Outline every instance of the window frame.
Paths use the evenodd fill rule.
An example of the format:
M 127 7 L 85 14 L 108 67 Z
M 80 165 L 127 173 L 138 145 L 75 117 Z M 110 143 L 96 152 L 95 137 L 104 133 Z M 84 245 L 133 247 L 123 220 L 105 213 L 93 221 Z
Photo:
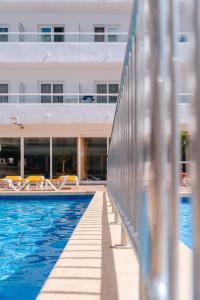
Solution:
M 97 94 L 97 85 L 100 84 L 105 84 L 106 86 L 107 91 L 106 95 L 108 96 L 106 96 L 107 100 L 106 103 L 110 103 L 109 100 L 109 85 L 114 84 L 118 85 L 118 92 L 119 90 L 119 82 L 117 81 L 95 81 L 94 84 L 95 93 Z M 105 97 L 103 96 L 98 96 L 101 97 Z M 116 96 L 112 96 L 110 97 L 114 97 Z M 98 97 L 97 95 L 96 99 Z M 98 102 L 97 100 L 96 102 Z
M 63 41 L 60 43 L 65 42 L 65 35 L 66 29 L 64 24 L 38 24 L 38 31 L 39 33 L 43 32 L 40 30 L 43 28 L 50 28 L 51 30 L 51 32 L 47 32 L 46 35 L 50 35 L 50 41 L 46 41 L 48 44 L 48 42 L 51 43 L 58 43 L 53 39 L 55 38 L 55 34 L 54 29 L 56 27 L 62 27 L 64 28 L 63 35 Z M 42 41 L 42 36 L 43 35 L 39 36 L 39 40 L 42 42 L 46 42 L 44 41 Z
M 9 30 L 7 32 L 9 33 L 10 31 L 10 25 L 8 24 L 0 24 L 0 28 L 6 28 Z M 6 37 L 7 35 L 7 41 L 1 41 L 0 39 L 0 43 L 2 43 L 7 42 L 5 43 L 9 42 L 9 34 L 7 34 L 5 32 L 5 35 L 2 35 Z M 0 31 L 0 35 L 1 37 L 1 33 Z
M 5 85 L 5 83 L 8 87 L 8 96 L 1 96 L 1 92 L 0 94 L 0 97 L 7 97 L 7 101 L 3 102 L 0 101 L 0 103 L 8 103 L 9 101 L 10 86 L 10 82 L 8 81 L 2 81 L 4 80 L 0 81 L 0 85 L 4 85 L 3 84 Z
M 101 42 L 103 43 L 115 43 L 119 41 L 119 37 L 118 33 L 120 32 L 120 27 L 122 27 L 118 24 L 94 24 L 93 27 L 93 32 L 95 33 L 95 28 L 97 27 L 101 28 L 100 27 L 104 28 L 104 41 Z M 108 35 L 109 32 L 108 31 L 109 28 L 115 28 L 117 29 L 116 33 L 111 33 Z M 112 35 L 117 37 L 116 41 L 109 41 L 109 35 Z M 95 39 L 95 34 L 94 36 L 94 42 L 96 42 Z
M 65 92 L 65 81 L 49 80 L 51 81 L 41 80 L 43 81 L 38 81 L 38 92 L 40 95 L 40 101 L 42 104 L 42 98 L 41 85 L 44 84 L 50 84 L 51 86 L 51 93 L 49 94 L 51 94 L 50 98 L 51 96 L 51 101 L 46 103 L 58 103 L 60 102 L 54 102 L 54 100 L 53 85 L 57 84 L 61 84 L 63 87 L 63 92 L 60 97 L 62 97 L 63 99 L 63 101 L 61 102 L 59 103 L 62 103 L 64 102 L 64 96 L 63 95 Z

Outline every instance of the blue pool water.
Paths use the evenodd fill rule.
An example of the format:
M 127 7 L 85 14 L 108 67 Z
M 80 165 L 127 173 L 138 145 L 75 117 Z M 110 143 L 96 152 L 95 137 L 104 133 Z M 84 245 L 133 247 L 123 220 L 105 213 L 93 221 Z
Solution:
M 1 196 L 0 199 L 0 300 L 31 300 L 35 298 L 69 238 L 90 201 L 93 195 L 65 196 L 60 195 L 50 196 L 21 196 Z
M 192 209 L 191 198 L 189 197 L 183 197 L 181 198 L 180 209 L 179 224 L 180 240 L 187 246 L 191 248 L 192 248 Z

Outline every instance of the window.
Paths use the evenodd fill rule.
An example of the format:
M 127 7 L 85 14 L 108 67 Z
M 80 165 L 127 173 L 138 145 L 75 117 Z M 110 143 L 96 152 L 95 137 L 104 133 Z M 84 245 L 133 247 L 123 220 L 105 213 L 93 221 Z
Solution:
M 103 27 L 95 27 L 95 33 L 100 33 L 96 35 L 95 36 L 95 42 L 105 42 L 105 35 L 103 33 L 105 32 L 105 28 Z
M 1 178 L 5 177 L 7 175 L 20 175 L 20 139 L 18 138 L 0 138 L 0 174 Z
M 107 174 L 107 138 L 83 138 L 82 141 L 82 149 L 81 174 L 81 178 L 84 180 L 106 180 Z
M 49 94 L 47 95 L 41 96 L 41 103 L 62 103 L 63 101 L 63 84 L 59 83 L 41 83 L 41 94 Z
M 95 42 L 116 42 L 118 41 L 118 37 L 119 27 L 117 26 L 95 26 L 94 28 L 94 32 L 99 34 L 95 35 Z
M 117 27 L 107 27 L 107 33 L 109 33 L 109 35 L 107 35 L 107 41 L 110 42 L 117 42 L 118 40 L 118 35 L 116 33 L 119 31 Z
M 8 95 L 2 95 L 1 97 L 1 94 L 8 94 L 8 84 L 6 83 L 0 83 L 0 103 L 8 103 Z
M 46 177 L 47 178 L 49 178 L 50 174 L 50 142 L 49 138 L 25 138 L 24 143 L 24 168 L 25 176 L 28 176 L 33 174 L 38 175 L 42 175 Z
M 64 26 L 56 26 L 48 25 L 46 26 L 40 26 L 41 37 L 41 41 L 44 42 L 64 42 L 64 35 L 61 33 L 64 33 Z
M 97 83 L 96 86 L 96 93 L 99 94 L 118 94 L 119 86 L 119 84 L 115 83 Z M 117 96 L 112 96 L 104 95 L 106 96 L 100 95 L 102 96 L 97 96 L 97 103 L 108 103 L 106 102 L 112 103 L 116 103 L 117 101 Z
M 8 33 L 9 29 L 10 28 L 6 25 L 0 25 L 0 42 L 8 42 L 8 34 L 5 33 Z
M 77 138 L 53 138 L 52 142 L 53 148 L 53 177 L 57 177 L 63 175 L 76 175 L 77 173 Z

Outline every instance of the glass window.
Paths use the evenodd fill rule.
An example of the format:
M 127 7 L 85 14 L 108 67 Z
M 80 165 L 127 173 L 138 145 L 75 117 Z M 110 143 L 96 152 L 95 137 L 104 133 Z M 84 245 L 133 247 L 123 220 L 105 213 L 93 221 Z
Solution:
M 51 35 L 52 37 L 51 33 L 52 31 L 51 27 L 41 27 L 40 30 L 41 34 L 42 32 L 41 37 L 41 41 L 44 42 L 51 42 Z
M 9 30 L 7 26 L 0 26 L 0 42 L 8 42 L 8 34 L 6 34 Z
M 8 94 L 8 84 L 4 83 L 1 83 L 0 86 L 0 103 L 7 103 L 8 101 L 8 95 L 2 95 L 1 97 L 1 94 Z
M 34 175 L 42 175 L 48 178 L 50 175 L 50 139 L 48 138 L 25 138 L 24 143 L 24 170 L 25 176 Z
M 83 180 L 106 180 L 107 176 L 107 138 L 83 138 L 82 141 L 82 157 L 81 176 Z
M 119 88 L 119 84 L 109 84 L 108 87 L 109 94 L 118 94 Z M 117 101 L 117 96 L 109 96 L 109 103 L 116 103 Z
M 64 35 L 60 33 L 63 33 L 64 31 L 64 27 L 63 27 L 58 26 L 54 27 L 54 42 L 64 42 Z
M 96 86 L 97 94 L 107 94 L 107 84 L 97 84 Z M 105 96 L 97 96 L 97 103 L 107 103 L 107 95 Z
M 41 41 L 44 42 L 64 42 L 64 35 L 61 33 L 64 33 L 64 27 L 62 26 L 57 26 L 47 25 L 45 26 L 41 26 L 40 28 L 40 32 L 42 33 L 41 37 Z
M 118 27 L 108 27 L 106 31 L 110 34 L 107 35 L 107 41 L 110 42 L 117 42 L 118 40 L 118 36 L 117 34 L 113 34 L 113 33 L 117 33 L 118 31 Z
M 64 174 L 69 175 L 77 175 L 77 138 L 53 138 L 53 177 L 57 177 Z
M 41 84 L 41 94 L 51 94 L 51 84 Z M 41 96 L 41 103 L 50 103 L 51 101 L 51 95 L 44 95 L 46 96 Z
M 118 42 L 118 37 L 119 27 L 117 26 L 108 26 L 104 25 L 106 26 L 95 26 L 94 29 L 95 32 L 99 34 L 95 35 L 95 42 Z
M 42 83 L 41 86 L 41 94 L 51 94 L 51 95 L 47 95 L 41 96 L 41 103 L 52 103 L 50 102 L 57 103 L 63 103 L 63 84 L 57 83 Z M 55 96 L 52 95 L 56 94 Z M 62 95 L 57 95 L 60 94 Z
M 96 35 L 95 36 L 95 42 L 105 42 L 105 35 L 103 33 L 105 32 L 105 28 L 103 27 L 95 27 L 94 31 L 96 32 L 94 33 L 101 33 Z
M 53 84 L 53 94 L 63 94 L 63 84 Z M 53 96 L 53 102 L 56 103 L 63 103 L 63 96 L 61 95 L 62 96 L 58 95 L 54 95 L 56 96 Z
M 97 83 L 96 86 L 96 90 L 97 94 L 118 94 L 119 88 L 119 84 L 115 83 Z M 97 96 L 97 103 L 108 103 L 106 102 L 112 103 L 116 103 L 117 101 L 117 96 L 109 96 L 105 95 L 107 96 Z
M 18 138 L 0 138 L 0 177 L 2 178 L 6 176 L 7 175 L 20 175 L 20 139 Z

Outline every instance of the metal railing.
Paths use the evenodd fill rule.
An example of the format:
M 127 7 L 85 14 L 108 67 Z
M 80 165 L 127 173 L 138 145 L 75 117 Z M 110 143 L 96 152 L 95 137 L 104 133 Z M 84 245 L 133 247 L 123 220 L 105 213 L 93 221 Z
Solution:
M 179 87 L 178 64 L 178 42 L 177 38 L 179 34 L 177 1 L 173 0 L 166 1 L 160 0 L 143 0 L 134 2 L 133 14 L 122 76 L 118 101 L 116 109 L 108 158 L 108 192 L 116 206 L 131 241 L 136 248 L 140 264 L 140 300 L 178 300 L 178 279 L 177 262 L 178 234 L 178 213 L 179 197 L 178 193 L 179 181 L 179 142 L 178 95 Z M 199 156 L 200 154 L 200 137 L 199 139 Z M 199 103 L 199 116 L 200 114 L 200 101 Z M 200 224 L 198 237 L 200 237 Z
M 95 43 L 93 42 L 100 43 L 127 43 L 128 33 L 126 32 L 101 33 L 91 32 L 67 32 L 59 33 L 45 32 L 47 33 L 41 32 L 0 32 L 0 43 L 5 43 L 9 42 L 14 43 L 56 43 Z
M 3 103 L 115 103 L 117 102 L 118 94 L 116 93 L 102 94 L 98 93 L 57 93 L 51 94 L 46 93 L 40 94 L 42 93 L 0 93 L 0 104 Z M 183 104 L 191 104 L 192 100 L 193 94 L 187 93 L 179 93 L 178 96 L 178 103 Z
M 6 104 L 19 103 L 28 104 L 39 103 L 46 104 L 50 103 L 54 104 L 58 103 L 62 104 L 63 103 L 74 104 L 72 103 L 78 104 L 78 103 L 82 104 L 86 103 L 101 104 L 113 104 L 117 102 L 117 100 L 118 94 L 114 93 L 104 94 L 106 93 L 57 93 L 39 93 L 8 93 L 10 94 L 4 93 L 0 93 L 0 104 Z

